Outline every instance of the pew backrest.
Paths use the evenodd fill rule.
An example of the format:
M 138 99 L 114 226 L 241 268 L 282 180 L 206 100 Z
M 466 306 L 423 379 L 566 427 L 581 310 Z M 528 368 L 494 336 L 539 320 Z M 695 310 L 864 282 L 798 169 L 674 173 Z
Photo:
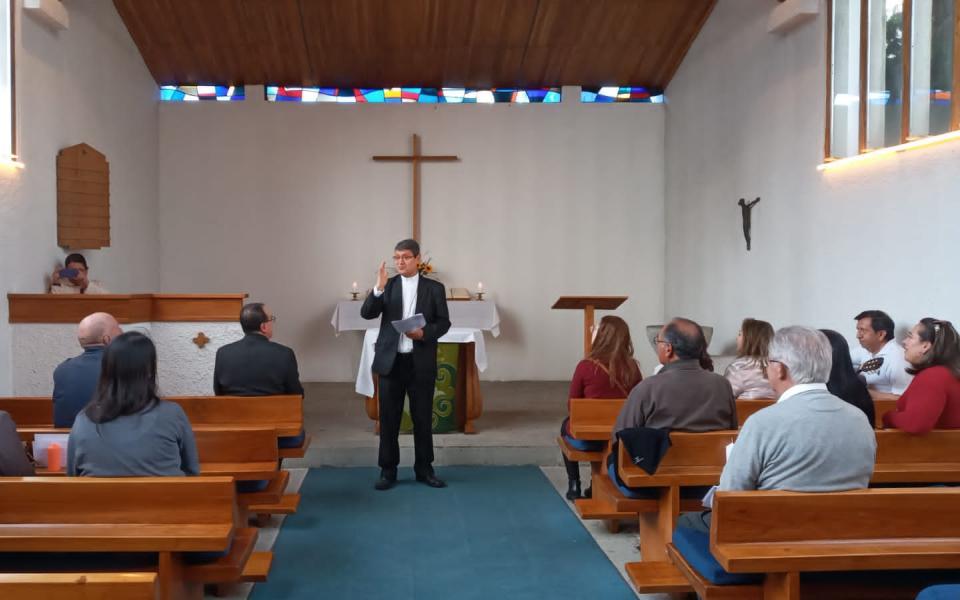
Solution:
M 16 425 L 20 427 L 48 427 L 53 425 L 53 399 L 49 397 L 6 397 L 0 398 L 0 410 L 8 412 Z
M 714 499 L 710 539 L 711 552 L 727 571 L 781 573 L 795 571 L 838 571 L 892 569 L 939 569 L 960 567 L 960 488 L 888 488 L 829 493 L 804 493 L 777 491 L 717 492 Z
M 736 406 L 738 425 L 740 428 L 750 416 L 759 411 L 770 406 L 776 402 L 773 398 L 762 398 L 750 399 L 738 398 L 736 401 Z
M 192 425 L 210 425 L 221 426 L 232 425 L 270 427 L 277 429 L 277 436 L 295 436 L 300 434 L 303 427 L 303 397 L 298 395 L 279 395 L 250 397 L 232 396 L 171 396 L 164 399 L 180 404 Z
M 222 550 L 233 534 L 238 515 L 235 485 L 231 477 L 66 478 L 44 477 L 0 478 L 0 551 L 209 551 Z
M 225 427 L 200 425 L 193 428 L 197 446 L 202 475 L 231 475 L 240 480 L 269 479 L 276 475 L 279 465 L 276 430 L 271 428 L 257 427 Z
M 581 440 L 589 440 L 610 441 L 612 434 L 612 429 L 625 401 L 625 398 L 615 399 L 571 398 L 570 403 L 569 426 L 572 436 Z
M 620 477 L 628 487 L 700 486 L 717 484 L 726 460 L 726 446 L 735 441 L 738 432 L 733 429 L 700 433 L 674 432 L 670 434 L 671 446 L 663 457 L 655 473 L 651 475 L 632 462 L 628 453 L 621 443 L 619 451 L 618 466 Z
M 889 483 L 960 483 L 960 430 L 934 430 L 923 435 L 916 435 L 897 430 L 876 430 L 877 442 L 877 450 L 875 470 L 871 481 Z
M 91 573 L 0 573 L 0 598 L 7 600 L 104 600 L 153 600 L 159 597 L 157 573 L 126 572 L 110 573 L 93 572 Z

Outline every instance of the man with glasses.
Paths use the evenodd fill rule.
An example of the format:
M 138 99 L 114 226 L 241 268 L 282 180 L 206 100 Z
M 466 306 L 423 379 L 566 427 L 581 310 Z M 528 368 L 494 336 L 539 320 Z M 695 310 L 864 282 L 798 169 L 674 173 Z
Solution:
M 435 476 L 432 465 L 433 460 L 432 427 L 433 400 L 437 373 L 437 341 L 451 328 L 444 286 L 438 282 L 419 276 L 420 250 L 418 242 L 407 238 L 395 246 L 393 258 L 398 275 L 388 279 L 385 261 L 380 265 L 376 285 L 361 307 L 361 314 L 364 319 L 382 318 L 376 343 L 372 370 L 379 375 L 379 403 L 380 437 L 378 463 L 382 473 L 375 485 L 376 490 L 387 490 L 395 485 L 399 460 L 399 432 L 405 396 L 409 395 L 411 416 L 413 421 L 415 454 L 414 470 L 417 480 L 431 487 L 442 488 L 447 484 Z M 418 314 L 423 314 L 425 325 L 401 335 L 391 322 L 411 318 Z
M 276 317 L 263 303 L 250 303 L 243 306 L 240 315 L 240 323 L 245 336 L 238 341 L 223 346 L 217 350 L 214 372 L 214 390 L 216 395 L 255 396 L 296 394 L 303 395 L 303 389 L 299 379 L 298 365 L 293 349 L 272 341 Z
M 656 375 L 643 380 L 631 391 L 614 425 L 614 434 L 624 429 L 640 427 L 697 432 L 737 428 L 736 408 L 731 385 L 723 376 L 703 369 L 699 362 L 706 352 L 706 341 L 698 324 L 688 319 L 675 318 L 662 328 L 655 341 L 658 358 L 663 367 Z

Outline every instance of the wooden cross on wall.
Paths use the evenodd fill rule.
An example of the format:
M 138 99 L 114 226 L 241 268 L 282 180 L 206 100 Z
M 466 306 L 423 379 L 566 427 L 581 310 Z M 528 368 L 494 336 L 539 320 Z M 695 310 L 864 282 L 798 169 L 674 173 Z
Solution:
M 384 162 L 411 162 L 413 167 L 413 191 L 412 195 L 413 215 L 413 233 L 412 238 L 419 241 L 421 232 L 420 219 L 421 210 L 420 205 L 420 162 L 452 162 L 459 161 L 459 157 L 452 155 L 421 155 L 420 150 L 420 137 L 416 134 L 412 134 L 412 140 L 413 150 L 412 155 L 390 156 L 373 156 L 373 161 Z

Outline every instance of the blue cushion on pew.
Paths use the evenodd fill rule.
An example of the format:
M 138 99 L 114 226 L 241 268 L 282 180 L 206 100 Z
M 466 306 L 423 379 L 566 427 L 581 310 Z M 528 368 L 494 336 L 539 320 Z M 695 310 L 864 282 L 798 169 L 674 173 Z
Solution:
M 305 438 L 305 430 L 301 430 L 300 434 L 296 436 L 287 436 L 278 438 L 278 448 L 296 448 L 302 445 Z
M 575 450 L 587 452 L 598 452 L 604 450 L 604 442 L 596 440 L 580 440 L 564 434 L 563 437 L 566 442 Z
M 270 480 L 250 480 L 246 481 L 236 481 L 236 488 L 238 493 L 253 493 L 262 491 L 268 487 L 270 483 Z
M 677 527 L 673 534 L 673 543 L 679 552 L 686 560 L 700 575 L 716 585 L 752 584 L 761 581 L 761 576 L 756 574 L 733 574 L 724 570 L 711 553 L 709 547 L 709 533 L 698 531 L 683 527 Z
M 915 600 L 955 600 L 960 597 L 960 584 L 955 585 L 936 585 L 923 589 Z

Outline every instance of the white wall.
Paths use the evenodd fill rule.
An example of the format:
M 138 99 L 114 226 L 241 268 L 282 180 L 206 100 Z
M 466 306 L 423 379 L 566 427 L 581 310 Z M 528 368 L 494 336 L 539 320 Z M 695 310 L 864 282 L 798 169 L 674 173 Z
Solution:
M 717 327 L 711 352 L 730 351 L 742 317 L 764 318 L 779 326 L 796 323 L 837 329 L 855 343 L 852 317 L 863 309 L 879 308 L 888 311 L 898 324 L 898 333 L 927 314 L 960 322 L 960 282 L 955 261 L 960 252 L 958 188 L 960 181 L 960 141 L 903 154 L 840 171 L 819 173 L 814 167 L 823 160 L 826 7 L 816 22 L 810 22 L 784 36 L 765 33 L 766 21 L 773 4 L 742 0 L 720 0 L 667 91 L 666 157 L 667 237 L 666 312 L 686 315 Z M 753 212 L 753 251 L 746 253 L 737 199 L 763 197 Z
M 408 154 L 412 132 L 421 134 L 425 154 L 459 154 L 461 162 L 423 166 L 423 247 L 447 286 L 474 288 L 480 280 L 500 307 L 502 337 L 488 341 L 490 365 L 484 379 L 567 379 L 582 351 L 581 313 L 548 309 L 560 294 L 624 294 L 631 297 L 620 311 L 641 339 L 644 324 L 660 322 L 663 312 L 663 119 L 661 105 L 580 106 L 575 89 L 566 90 L 573 101 L 551 106 L 298 105 L 265 103 L 260 87 L 248 87 L 246 101 L 229 104 L 169 104 L 160 106 L 160 222 L 162 290 L 169 292 L 249 292 L 252 300 L 266 301 L 279 316 L 276 340 L 296 349 L 304 381 L 354 379 L 361 340 L 357 331 L 336 338 L 329 322 L 336 300 L 346 297 L 353 280 L 363 288 L 372 287 L 379 262 L 392 256 L 393 244 L 411 233 L 411 174 L 408 165 L 372 163 L 372 154 Z M 655 365 L 648 343 L 637 340 L 645 370 Z
M 22 171 L 0 166 L 0 290 L 5 294 L 0 303 L 0 394 L 11 394 L 11 339 L 6 292 L 38 293 L 45 291 L 48 274 L 65 255 L 56 242 L 56 156 L 59 149 L 84 141 L 105 154 L 111 166 L 111 248 L 84 252 L 90 264 L 92 278 L 101 279 L 110 290 L 128 292 L 157 290 L 159 286 L 157 220 L 157 88 L 110 0 L 64 0 L 70 15 L 70 30 L 54 33 L 22 14 L 16 67 L 21 157 L 26 166 Z

